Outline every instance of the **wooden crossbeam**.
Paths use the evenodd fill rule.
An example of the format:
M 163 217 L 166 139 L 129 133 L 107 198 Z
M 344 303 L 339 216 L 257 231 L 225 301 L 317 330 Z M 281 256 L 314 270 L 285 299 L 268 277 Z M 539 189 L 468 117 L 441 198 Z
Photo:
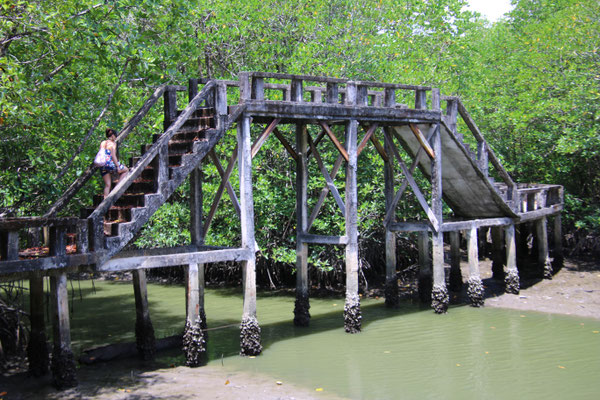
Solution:
M 307 228 L 307 232 L 309 231 L 317 216 L 320 210 L 329 191 L 329 187 L 327 185 L 322 188 L 317 203 L 314 207 L 312 212 L 309 218 Z M 338 172 L 344 160 L 343 156 L 339 155 L 335 162 L 330 175 L 333 180 Z
M 277 128 L 275 128 L 273 132 L 278 139 L 282 144 L 292 158 L 297 162 L 298 162 L 298 155 L 291 145 L 289 143 Z
M 308 143 L 314 155 L 316 161 L 322 174 L 326 181 L 326 183 L 340 209 L 343 217 L 345 214 L 345 205 L 334 183 L 332 178 L 325 167 L 318 151 L 315 144 L 314 144 L 310 134 L 307 134 L 308 139 Z
M 239 201 L 235 192 L 228 179 L 225 183 L 228 194 L 232 202 L 235 209 L 237 215 L 240 216 L 240 206 Z M 212 148 L 209 155 L 213 162 L 222 180 L 225 175 L 225 171 L 222 166 L 216 154 Z
M 370 138 L 371 141 L 374 145 L 376 149 L 385 162 L 389 162 L 389 157 L 383 146 L 378 140 L 374 134 Z
M 222 195 L 227 183 L 229 183 L 229 179 L 233 170 L 235 163 L 237 159 L 238 149 L 237 145 L 236 145 L 228 162 L 227 168 L 224 173 L 221 177 L 221 182 L 211 205 L 211 208 L 206 218 L 205 225 L 205 232 L 207 232 L 213 219 L 217 209 Z
M 396 193 L 387 211 L 385 216 L 384 221 L 385 226 L 389 226 L 392 221 L 397 203 L 403 194 L 407 186 L 408 182 L 405 176 L 403 180 L 399 189 Z M 423 150 L 421 146 L 417 152 L 409 170 L 411 174 L 413 174 L 420 161 Z M 428 133 L 426 140 L 429 141 L 433 135 L 435 131 L 435 126 L 433 126 Z M 397 134 L 395 134 L 396 138 L 399 140 Z
M 321 127 L 322 126 L 326 133 L 334 144 L 337 149 L 347 162 L 348 162 L 349 158 L 348 154 L 344 146 L 341 145 L 341 144 L 331 129 L 326 122 L 320 122 Z
M 317 146 L 325 135 L 325 130 L 323 129 L 317 136 L 315 140 L 314 141 L 315 146 Z M 312 151 L 309 149 L 307 153 L 307 158 L 310 157 Z
M 275 118 L 266 128 L 261 135 L 257 138 L 252 147 L 251 157 L 254 158 L 262 146 L 281 120 L 280 118 Z
M 429 156 L 432 159 L 436 158 L 435 157 L 435 153 L 433 149 L 430 145 L 427 139 L 415 124 L 410 124 L 409 126 L 411 130 L 417 139 L 421 146 Z
M 376 123 L 372 125 L 367 129 L 364 125 L 363 127 L 366 131 L 365 135 L 359 144 L 358 148 L 357 149 L 357 156 L 359 156 L 366 146 L 370 138 L 371 138 L 378 127 L 378 123 Z
M 384 129 L 384 135 L 385 139 L 392 151 L 400 166 L 405 177 L 412 189 L 423 210 L 425 211 L 435 231 L 438 232 L 440 228 L 438 220 L 432 210 L 429 206 L 425 198 L 414 179 L 411 172 L 406 166 L 401 157 L 396 146 L 393 141 L 391 136 L 388 131 L 388 129 Z

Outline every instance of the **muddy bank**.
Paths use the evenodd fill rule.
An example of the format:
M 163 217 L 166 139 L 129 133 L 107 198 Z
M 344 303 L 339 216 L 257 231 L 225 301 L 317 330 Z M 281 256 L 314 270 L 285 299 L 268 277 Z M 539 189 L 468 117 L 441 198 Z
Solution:
M 600 319 L 600 261 L 586 261 L 567 259 L 564 263 L 564 267 L 550 280 L 522 280 L 520 293 L 518 295 L 501 293 L 494 289 L 495 283 L 491 281 L 491 261 L 482 262 L 482 276 L 484 283 L 488 283 L 490 287 L 489 294 L 485 306 L 552 313 Z

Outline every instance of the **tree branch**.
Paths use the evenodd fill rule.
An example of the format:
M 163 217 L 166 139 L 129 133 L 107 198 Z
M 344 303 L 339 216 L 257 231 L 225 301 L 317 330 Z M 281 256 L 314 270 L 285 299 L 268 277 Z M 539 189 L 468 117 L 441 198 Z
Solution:
M 124 81 L 125 73 L 127 68 L 130 61 L 131 60 L 127 59 L 124 66 L 120 76 L 119 80 L 108 97 L 105 105 L 103 109 L 98 116 L 91 127 L 80 145 L 76 151 L 57 176 L 56 181 L 60 180 L 64 176 L 68 169 L 71 165 L 76 157 L 81 153 L 85 145 L 103 118 L 107 110 L 110 105 L 115 94 L 118 89 Z

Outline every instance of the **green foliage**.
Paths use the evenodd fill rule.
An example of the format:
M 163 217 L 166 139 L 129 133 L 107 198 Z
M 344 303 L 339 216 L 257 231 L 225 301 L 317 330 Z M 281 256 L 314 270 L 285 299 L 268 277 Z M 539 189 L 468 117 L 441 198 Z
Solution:
M 166 203 L 161 206 L 144 227 L 139 238 L 135 241 L 135 245 L 140 248 L 159 248 L 186 245 L 190 243 L 190 233 L 189 229 L 190 223 L 190 213 L 189 208 L 182 203 Z

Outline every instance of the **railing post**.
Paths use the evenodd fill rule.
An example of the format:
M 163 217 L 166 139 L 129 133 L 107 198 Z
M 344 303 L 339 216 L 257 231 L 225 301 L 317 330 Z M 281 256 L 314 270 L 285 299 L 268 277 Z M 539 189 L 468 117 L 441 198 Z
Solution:
M 246 100 L 250 100 L 251 98 L 250 75 L 251 74 L 247 72 L 243 72 L 239 74 L 239 80 L 240 100 L 244 101 Z
M 79 220 L 76 226 L 76 251 L 81 254 L 89 252 L 89 244 L 88 225 L 86 219 L 82 220 Z
M 427 108 L 426 97 L 426 90 L 418 89 L 416 90 L 415 91 L 415 109 L 425 109 Z
M 456 133 L 457 122 L 458 106 L 456 99 L 447 99 L 446 116 L 446 123 L 453 133 Z
M 176 91 L 172 86 L 168 86 L 164 93 L 164 120 L 163 125 L 165 132 L 171 124 L 177 117 L 177 95 Z
M 264 78 L 260 77 L 253 76 L 252 78 L 251 85 L 251 98 L 254 100 L 264 101 Z
M 484 141 L 478 141 L 477 146 L 477 158 L 478 162 L 477 163 L 482 172 L 487 176 L 489 175 L 489 169 L 488 154 L 487 143 Z
M 215 116 L 216 120 L 215 125 L 217 129 L 221 129 L 224 124 L 224 119 L 227 115 L 228 110 L 227 99 L 227 85 L 223 82 L 218 82 L 215 91 Z
M 339 87 L 337 83 L 333 83 L 329 82 L 327 84 L 327 100 L 326 98 L 327 103 L 335 104 L 339 104 Z
M 368 90 L 367 86 L 363 85 L 358 85 L 357 88 L 357 92 L 356 105 L 361 106 L 368 106 Z
M 302 102 L 303 100 L 303 81 L 299 79 L 292 79 L 291 84 L 291 96 L 290 101 L 295 102 Z
M 396 102 L 395 95 L 396 93 L 394 88 L 386 88 L 384 92 L 384 106 L 392 108 L 396 106 Z
M 348 82 L 346 88 L 345 105 L 356 105 L 357 101 L 357 86 L 355 82 Z
M 311 102 L 316 103 L 322 103 L 322 91 L 320 90 L 314 89 L 316 90 L 311 91 Z
M 440 89 L 438 88 L 432 88 L 431 93 L 432 91 L 432 101 L 431 99 L 432 106 L 432 110 L 437 111 L 441 110 L 441 100 Z

